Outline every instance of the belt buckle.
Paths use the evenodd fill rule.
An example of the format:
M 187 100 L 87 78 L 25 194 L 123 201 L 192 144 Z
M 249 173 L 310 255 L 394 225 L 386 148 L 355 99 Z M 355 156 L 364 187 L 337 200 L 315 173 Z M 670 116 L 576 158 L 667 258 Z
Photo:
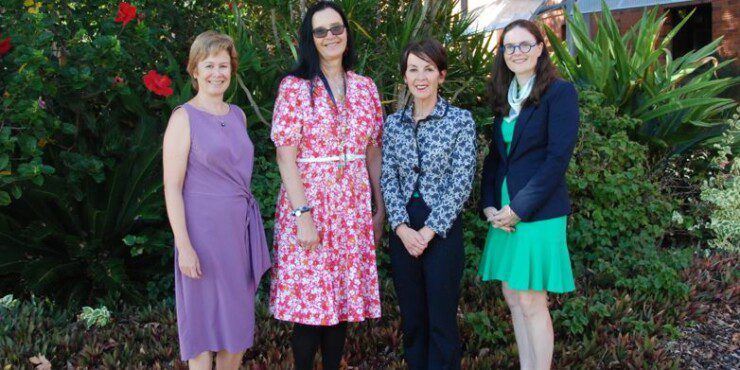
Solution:
M 339 180 L 343 177 L 344 171 L 345 166 L 346 168 L 347 162 L 347 156 L 346 151 L 339 156 L 340 160 L 337 166 L 336 179 L 337 182 L 341 181 Z

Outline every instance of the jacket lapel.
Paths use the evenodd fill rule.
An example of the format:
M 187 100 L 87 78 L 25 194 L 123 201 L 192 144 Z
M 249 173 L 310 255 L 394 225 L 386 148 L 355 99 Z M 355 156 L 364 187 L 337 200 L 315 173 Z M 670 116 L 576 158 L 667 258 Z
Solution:
M 515 152 L 517 145 L 524 129 L 535 109 L 535 107 L 530 105 L 522 110 L 517 119 L 514 130 L 511 146 L 509 153 L 510 157 Z

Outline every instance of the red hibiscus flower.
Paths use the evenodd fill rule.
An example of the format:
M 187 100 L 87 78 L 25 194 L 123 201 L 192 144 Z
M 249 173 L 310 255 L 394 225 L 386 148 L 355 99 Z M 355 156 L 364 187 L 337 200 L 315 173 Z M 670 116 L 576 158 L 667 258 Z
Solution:
M 143 77 L 143 81 L 148 90 L 152 91 L 154 94 L 162 96 L 167 97 L 173 94 L 173 91 L 171 87 L 171 79 L 167 76 L 158 74 L 155 70 L 151 70 Z
M 228 2 L 227 4 L 229 9 L 232 11 L 234 10 L 234 7 L 235 3 L 233 2 Z M 236 5 L 238 9 L 242 8 L 243 4 L 242 2 L 237 2 Z
M 118 11 L 117 15 L 114 21 L 118 23 L 122 23 L 124 27 L 131 21 L 136 18 L 136 7 L 128 3 L 124 2 L 119 3 Z
M 3 39 L 1 33 L 0 36 L 0 56 L 2 56 L 8 53 L 12 46 L 10 42 L 12 38 L 8 37 L 7 37 Z

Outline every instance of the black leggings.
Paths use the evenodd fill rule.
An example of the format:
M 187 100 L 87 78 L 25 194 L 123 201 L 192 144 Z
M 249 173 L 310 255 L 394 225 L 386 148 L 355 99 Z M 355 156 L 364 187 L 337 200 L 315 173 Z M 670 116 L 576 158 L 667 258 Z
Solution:
M 296 370 L 309 370 L 313 369 L 313 363 L 316 352 L 319 346 L 321 347 L 323 370 L 332 370 L 339 369 L 346 335 L 347 323 L 342 322 L 332 326 L 319 326 L 299 324 L 294 324 L 292 344 Z

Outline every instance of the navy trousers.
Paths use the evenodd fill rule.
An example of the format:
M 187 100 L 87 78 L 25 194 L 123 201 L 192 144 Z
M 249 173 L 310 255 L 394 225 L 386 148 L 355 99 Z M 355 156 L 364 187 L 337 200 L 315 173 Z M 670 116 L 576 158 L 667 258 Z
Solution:
M 460 285 L 464 264 L 464 256 L 462 223 L 459 216 L 445 237 L 435 236 L 421 256 L 417 258 L 410 255 L 397 235 L 391 233 L 389 242 L 391 253 L 392 275 L 401 313 L 404 351 L 404 357 L 410 369 L 460 369 L 461 349 L 456 317 L 460 293 Z M 410 220 L 410 227 L 419 231 L 431 211 L 421 198 L 412 197 L 406 207 Z

